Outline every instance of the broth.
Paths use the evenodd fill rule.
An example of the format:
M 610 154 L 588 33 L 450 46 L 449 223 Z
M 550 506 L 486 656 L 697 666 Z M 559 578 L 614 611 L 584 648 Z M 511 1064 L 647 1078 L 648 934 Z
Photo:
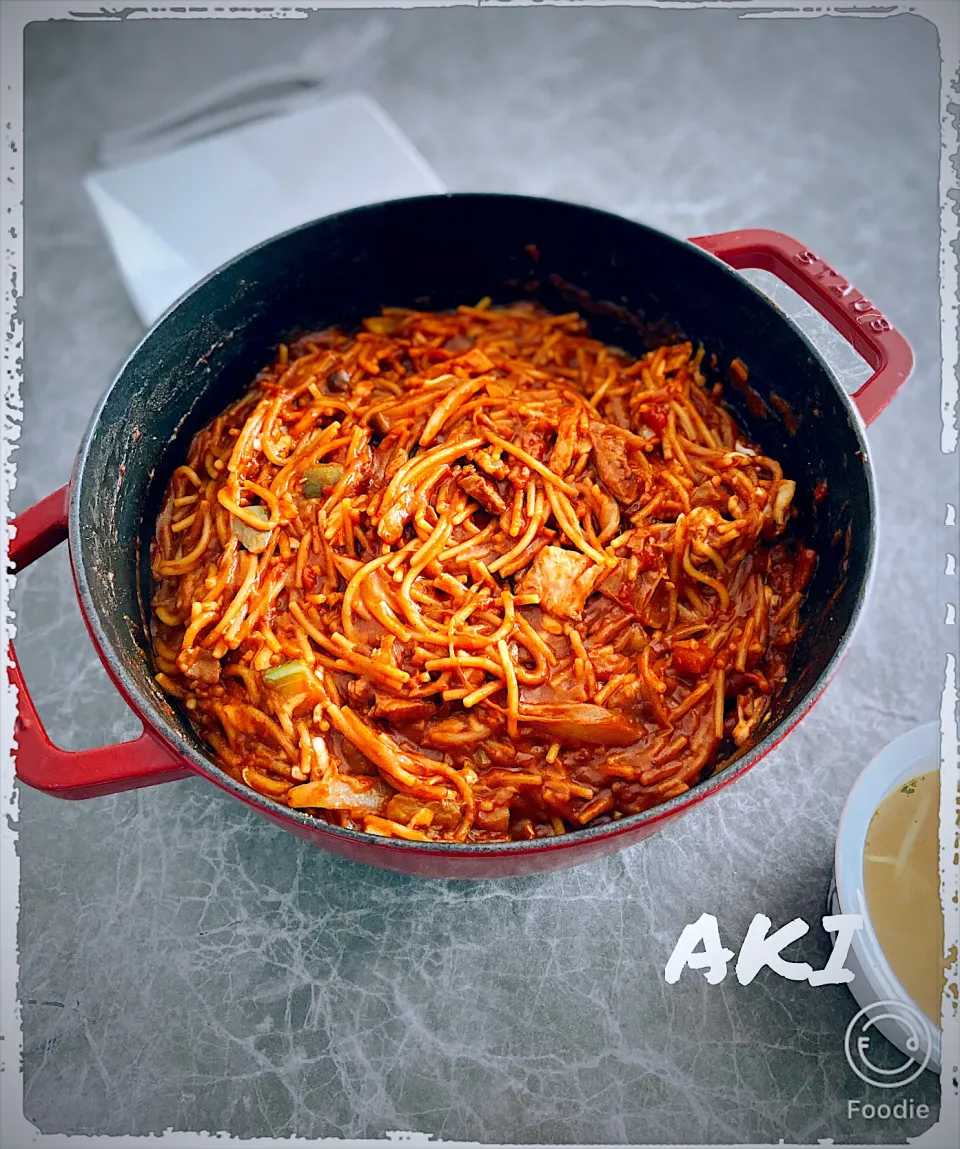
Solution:
M 916 1004 L 938 1026 L 944 977 L 943 930 L 939 874 L 939 771 L 935 770 L 907 782 L 885 798 L 871 820 L 866 837 L 863 864 L 864 892 L 873 928 L 884 955 L 902 985 Z

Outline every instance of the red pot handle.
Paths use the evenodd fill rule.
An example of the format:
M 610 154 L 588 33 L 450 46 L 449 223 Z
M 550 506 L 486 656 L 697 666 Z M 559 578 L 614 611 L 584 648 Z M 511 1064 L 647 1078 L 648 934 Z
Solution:
M 82 799 L 184 778 L 193 773 L 145 730 L 136 740 L 107 747 L 78 751 L 65 751 L 55 746 L 46 735 L 25 683 L 11 642 L 8 647 L 10 681 L 16 686 L 18 694 L 18 715 L 15 725 L 17 748 L 15 761 L 17 778 L 29 786 L 61 798 Z M 9 562 L 13 572 L 24 568 L 67 538 L 69 487 L 65 485 L 14 519 L 15 536 L 10 543 Z
M 775 275 L 817 309 L 874 369 L 874 373 L 852 396 L 866 424 L 871 423 L 889 403 L 911 372 L 914 359 L 909 344 L 882 313 L 841 275 L 797 241 L 780 232 L 764 229 L 754 229 L 692 238 L 691 242 L 737 269 L 761 269 Z

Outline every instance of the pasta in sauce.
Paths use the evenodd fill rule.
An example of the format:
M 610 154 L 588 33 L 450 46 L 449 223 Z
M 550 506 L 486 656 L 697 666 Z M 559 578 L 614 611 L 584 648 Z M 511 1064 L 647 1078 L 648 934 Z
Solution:
M 342 827 L 414 840 L 485 842 L 557 835 L 643 811 L 691 788 L 727 752 L 753 738 L 784 682 L 815 553 L 788 536 L 795 483 L 738 428 L 700 372 L 702 352 L 685 343 L 663 346 L 637 359 L 592 339 L 578 314 L 553 315 L 528 302 L 498 308 L 486 301 L 445 314 L 386 308 L 353 335 L 333 329 L 305 335 L 257 376 L 250 391 L 199 432 L 168 485 L 151 550 L 153 638 L 159 685 L 182 704 L 221 768 L 264 796 Z

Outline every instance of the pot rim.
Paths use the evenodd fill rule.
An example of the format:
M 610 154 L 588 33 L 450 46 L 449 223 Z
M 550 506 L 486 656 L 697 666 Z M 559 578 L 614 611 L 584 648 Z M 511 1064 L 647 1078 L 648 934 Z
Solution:
M 367 849 L 446 857 L 517 855 L 573 849 L 660 823 L 697 804 L 746 773 L 783 740 L 810 711 L 836 673 L 858 627 L 875 574 L 878 513 L 875 478 L 864 423 L 855 403 L 805 332 L 762 291 L 718 257 L 696 245 L 638 221 L 589 205 L 545 197 L 483 192 L 450 192 L 389 200 L 342 211 L 301 224 L 262 241 L 213 270 L 170 305 L 137 344 L 117 372 L 93 412 L 77 453 L 70 484 L 68 538 L 71 567 L 83 619 L 99 656 L 119 690 L 148 733 L 167 746 L 189 768 L 242 801 L 278 820 Z M 198 290 L 255 252 L 320 224 L 379 210 L 388 205 L 455 199 L 460 200 L 494 199 L 563 206 L 639 228 L 711 262 L 746 288 L 797 336 L 815 362 L 824 370 L 847 412 L 849 424 L 857 442 L 864 469 L 870 529 L 864 577 L 847 628 L 823 670 L 793 709 L 743 755 L 719 767 L 711 776 L 687 792 L 640 813 L 610 823 L 571 831 L 559 837 L 515 842 L 459 843 L 411 841 L 378 836 L 334 826 L 310 815 L 275 803 L 233 778 L 193 746 L 162 714 L 113 652 L 100 621 L 83 561 L 84 536 L 79 498 L 85 482 L 87 458 L 101 414 L 117 384 L 161 326 Z

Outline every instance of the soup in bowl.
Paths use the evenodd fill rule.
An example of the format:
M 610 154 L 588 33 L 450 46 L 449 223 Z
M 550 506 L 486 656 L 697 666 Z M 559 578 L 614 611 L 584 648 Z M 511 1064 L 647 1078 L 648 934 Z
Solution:
M 837 838 L 834 879 L 829 900 L 831 914 L 861 914 L 864 925 L 856 933 L 845 965 L 855 974 L 850 989 L 860 1006 L 871 1011 L 875 1026 L 901 1051 L 920 1065 L 936 1070 L 939 1066 L 941 1002 L 945 983 L 944 930 L 939 871 L 939 726 L 935 722 L 904 734 L 889 744 L 862 772 L 845 803 Z

